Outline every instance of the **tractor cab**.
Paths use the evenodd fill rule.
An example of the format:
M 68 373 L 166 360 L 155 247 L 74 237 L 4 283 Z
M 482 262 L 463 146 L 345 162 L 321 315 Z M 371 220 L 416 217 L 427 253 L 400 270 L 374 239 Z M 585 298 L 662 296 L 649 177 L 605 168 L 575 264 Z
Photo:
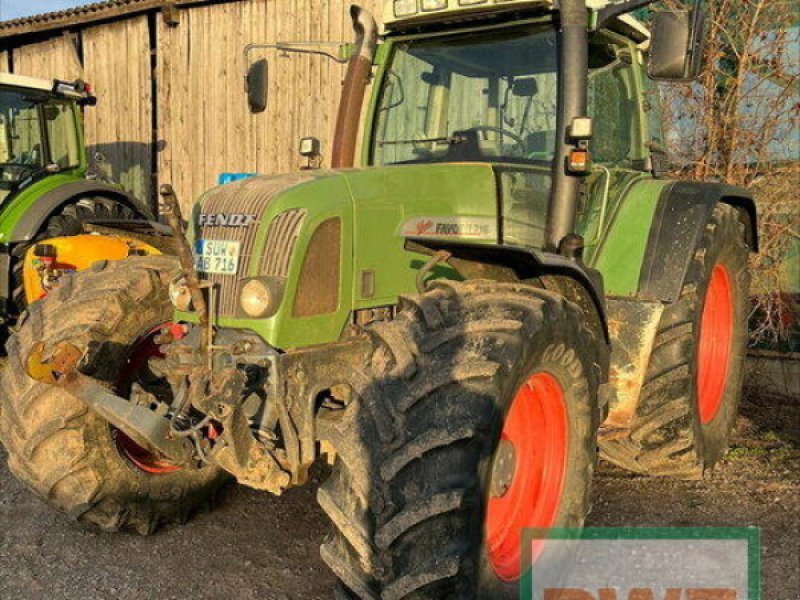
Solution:
M 36 181 L 49 175 L 80 168 L 85 163 L 79 105 L 90 101 L 91 97 L 83 84 L 37 79 L 8 74 L 0 74 L 0 198 L 4 198 Z
M 472 20 L 445 32 L 424 30 L 410 15 L 397 22 L 389 21 L 390 33 L 378 54 L 381 63 L 370 125 L 364 143 L 366 164 L 373 166 L 448 163 L 489 163 L 496 173 L 500 198 L 502 243 L 544 249 L 549 202 L 553 188 L 553 165 L 558 149 L 560 63 L 559 58 L 560 34 L 551 14 L 531 12 L 524 18 L 502 19 L 503 12 L 479 26 Z M 650 38 L 646 30 L 633 19 L 625 19 L 589 36 L 587 104 L 591 133 L 596 140 L 591 153 L 576 153 L 577 162 L 568 166 L 573 173 L 590 175 L 589 187 L 644 171 L 648 154 L 645 143 L 652 136 L 637 98 L 644 92 L 642 49 Z M 431 12 L 418 17 L 431 24 Z M 395 4 L 395 12 L 404 5 Z

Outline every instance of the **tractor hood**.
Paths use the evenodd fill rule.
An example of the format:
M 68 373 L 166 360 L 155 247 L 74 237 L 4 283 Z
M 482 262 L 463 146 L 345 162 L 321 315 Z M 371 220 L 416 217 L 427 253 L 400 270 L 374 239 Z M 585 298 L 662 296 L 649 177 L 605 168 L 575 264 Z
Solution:
M 226 246 L 237 258 L 204 278 L 217 285 L 219 324 L 254 329 L 274 347 L 284 348 L 336 341 L 348 322 L 353 310 L 395 304 L 399 295 L 414 292 L 416 274 L 428 258 L 404 250 L 405 236 L 423 236 L 497 242 L 497 188 L 494 170 L 489 164 L 467 163 L 460 164 L 414 165 L 335 171 L 309 171 L 269 177 L 259 176 L 215 188 L 206 193 L 194 207 L 190 236 L 198 250 L 207 240 L 235 242 Z M 274 278 L 282 283 L 283 295 L 280 308 L 273 316 L 256 320 L 244 318 L 238 303 L 242 279 L 254 277 Z

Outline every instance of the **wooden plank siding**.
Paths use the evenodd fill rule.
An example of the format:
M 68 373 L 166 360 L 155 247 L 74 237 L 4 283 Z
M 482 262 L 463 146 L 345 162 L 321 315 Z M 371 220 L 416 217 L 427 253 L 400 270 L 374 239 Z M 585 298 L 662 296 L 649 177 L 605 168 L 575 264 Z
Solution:
M 56 35 L 44 42 L 9 48 L 14 73 L 69 79 L 82 77 L 91 83 L 98 97 L 98 105 L 86 111 L 87 143 L 91 152 L 99 151 L 109 159 L 111 175 L 136 195 L 156 201 L 155 183 L 172 183 L 185 209 L 224 172 L 278 173 L 297 170 L 305 161 L 296 153 L 300 138 L 313 135 L 323 140 L 323 153 L 329 156 L 344 67 L 322 58 L 297 55 L 283 57 L 274 51 L 255 51 L 251 58 L 267 58 L 270 63 L 270 94 L 267 112 L 252 116 L 247 109 L 244 81 L 247 66 L 243 54 L 246 44 L 285 41 L 348 41 L 353 37 L 348 15 L 351 0 L 240 0 L 181 7 L 177 26 L 167 25 L 159 12 L 131 15 L 104 23 L 70 27 L 79 38 L 80 57 L 67 37 Z M 380 16 L 382 0 L 362 0 L 361 4 Z M 0 52 L 0 70 L 9 62 Z M 151 56 L 155 58 L 155 70 L 151 70 Z
M 68 36 L 58 35 L 44 41 L 12 49 L 12 64 L 14 73 L 35 77 L 73 80 L 83 76 L 83 72 L 74 42 Z
M 86 80 L 92 83 L 94 93 L 98 99 L 98 106 L 85 112 L 87 143 L 91 157 L 100 152 L 108 161 L 107 169 L 112 178 L 140 198 L 150 198 L 152 185 L 153 133 L 152 79 L 148 19 L 147 15 L 85 29 L 82 35 Z

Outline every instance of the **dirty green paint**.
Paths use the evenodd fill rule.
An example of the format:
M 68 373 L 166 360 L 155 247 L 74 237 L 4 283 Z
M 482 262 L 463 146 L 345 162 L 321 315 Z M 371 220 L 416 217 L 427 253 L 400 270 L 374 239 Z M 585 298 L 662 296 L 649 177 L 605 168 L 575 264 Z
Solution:
M 5 243 L 10 240 L 17 223 L 28 210 L 44 195 L 63 185 L 85 179 L 85 170 L 81 168 L 71 170 L 47 176 L 37 181 L 9 198 L 0 208 L 0 243 Z
M 252 330 L 274 347 L 284 349 L 334 342 L 339 338 L 350 320 L 351 310 L 395 304 L 400 294 L 415 293 L 417 272 L 430 258 L 426 256 L 405 251 L 400 229 L 403 223 L 416 217 L 444 217 L 457 216 L 496 220 L 495 180 L 492 168 L 486 164 L 443 164 L 403 166 L 321 173 L 316 179 L 285 190 L 271 204 L 260 225 L 253 251 L 257 254 L 264 252 L 269 224 L 276 215 L 294 208 L 306 208 L 307 214 L 291 262 L 285 296 L 277 315 L 264 319 L 219 318 L 217 326 Z M 339 306 L 334 313 L 298 319 L 291 314 L 303 261 L 310 239 L 319 224 L 333 217 L 341 218 L 342 243 L 338 264 L 340 271 Z M 364 269 L 375 272 L 375 293 L 369 298 L 362 297 L 361 274 Z M 257 276 L 259 261 L 251 261 L 249 276 Z M 179 320 L 193 320 L 192 315 L 178 313 Z M 194 215 L 199 212 L 202 201 L 195 208 Z M 487 244 L 497 239 L 484 239 Z
M 620 202 L 618 208 L 612 216 L 608 230 L 598 247 L 593 258 L 593 266 L 603 274 L 606 296 L 634 297 L 637 293 L 641 268 L 644 260 L 652 222 L 661 192 L 671 182 L 667 180 L 644 179 L 634 184 Z

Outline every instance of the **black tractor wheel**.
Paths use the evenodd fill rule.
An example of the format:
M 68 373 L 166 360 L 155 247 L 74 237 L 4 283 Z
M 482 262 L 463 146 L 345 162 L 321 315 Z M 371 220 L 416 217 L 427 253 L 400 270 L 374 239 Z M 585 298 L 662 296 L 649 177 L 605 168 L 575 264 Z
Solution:
M 76 200 L 65 205 L 56 213 L 50 216 L 32 241 L 28 243 L 17 244 L 12 248 L 11 267 L 11 299 L 9 307 L 11 319 L 15 319 L 24 311 L 27 305 L 24 287 L 23 274 L 24 258 L 28 250 L 39 241 L 52 238 L 74 236 L 84 233 L 83 226 L 87 221 L 106 219 L 125 219 L 144 218 L 128 206 L 112 198 L 96 197 L 89 197 Z
M 135 385 L 163 401 L 170 402 L 169 384 L 150 369 L 149 359 L 161 355 L 153 336 L 173 317 L 167 291 L 168 282 L 178 271 L 177 261 L 170 257 L 137 257 L 118 262 L 100 263 L 86 271 L 65 277 L 57 291 L 31 306 L 7 344 L 8 357 L 0 372 L 2 412 L 0 430 L 8 455 L 8 465 L 16 477 L 50 505 L 82 523 L 105 531 L 130 530 L 146 535 L 164 523 L 184 521 L 192 511 L 209 503 L 225 479 L 221 471 L 208 465 L 177 466 L 135 444 L 62 388 L 33 381 L 26 373 L 26 361 L 35 344 L 45 340 L 50 348 L 64 341 L 82 349 L 91 344 L 100 344 L 103 363 L 92 366 L 97 379 L 127 398 Z
M 578 307 L 558 295 L 528 285 L 479 281 L 466 283 L 440 282 L 423 296 L 404 299 L 397 319 L 371 328 L 375 348 L 371 366 L 351 374 L 352 400 L 345 409 L 323 414 L 318 433 L 336 452 L 333 473 L 320 489 L 317 498 L 335 526 L 334 536 L 322 546 L 322 557 L 341 581 L 339 597 L 384 600 L 501 599 L 518 597 L 522 527 L 581 527 L 588 511 L 590 485 L 596 458 L 596 434 L 599 423 L 598 387 L 607 377 L 607 345 L 592 333 Z
M 749 271 L 744 218 L 734 207 L 720 204 L 716 207 L 695 255 L 679 300 L 664 308 L 639 401 L 628 436 L 601 442 L 601 456 L 611 462 L 635 472 L 686 479 L 700 479 L 724 455 L 738 411 L 744 373 L 748 328 Z

